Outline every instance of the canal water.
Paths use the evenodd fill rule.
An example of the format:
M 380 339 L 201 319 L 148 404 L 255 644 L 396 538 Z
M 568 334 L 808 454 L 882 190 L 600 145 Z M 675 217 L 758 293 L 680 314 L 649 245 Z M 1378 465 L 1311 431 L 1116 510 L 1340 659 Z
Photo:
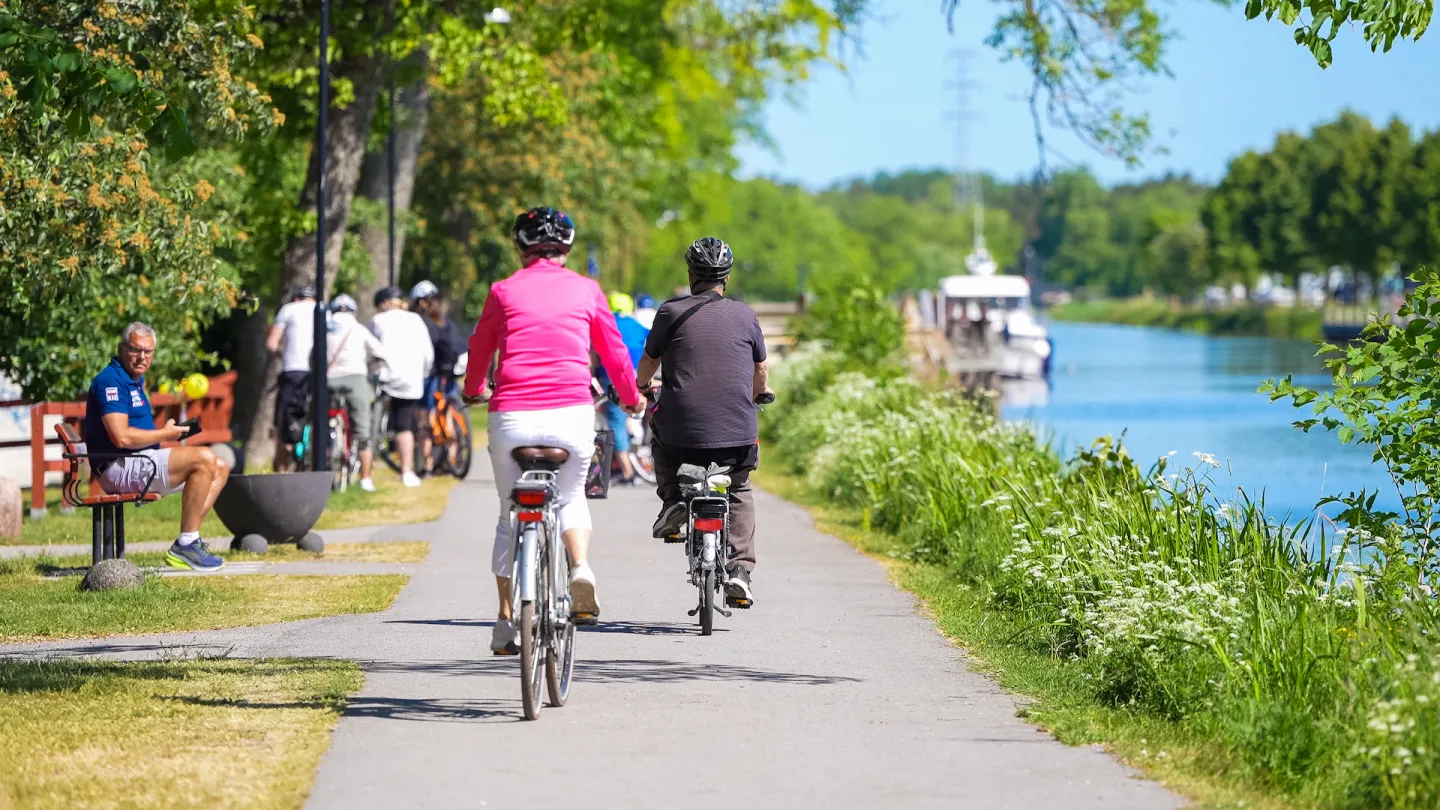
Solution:
M 1284 401 L 1272 403 L 1255 389 L 1266 379 L 1292 374 L 1298 384 L 1327 389 L 1329 379 L 1309 342 L 1263 338 L 1212 337 L 1164 329 L 1090 324 L 1053 323 L 1048 326 L 1055 345 L 1051 385 L 1011 391 L 1004 407 L 1004 418 L 1029 420 L 1067 457 L 1098 436 L 1124 434 L 1124 444 L 1143 467 L 1173 450 L 1181 465 L 1198 465 L 1194 452 L 1210 453 L 1224 465 L 1212 473 L 1217 490 L 1264 493 L 1268 514 L 1296 518 L 1311 515 L 1319 498 L 1363 488 L 1380 492 L 1379 505 L 1398 508 L 1398 497 L 1381 465 L 1372 464 L 1368 450 L 1341 444 L 1333 434 L 1316 427 L 1308 435 L 1291 427 L 1293 420 L 1309 416 L 1309 409 L 1296 410 Z

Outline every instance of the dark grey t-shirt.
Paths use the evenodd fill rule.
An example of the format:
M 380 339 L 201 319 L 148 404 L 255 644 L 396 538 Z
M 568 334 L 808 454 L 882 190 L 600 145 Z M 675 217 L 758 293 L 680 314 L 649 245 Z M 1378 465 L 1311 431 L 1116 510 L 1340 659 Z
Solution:
M 662 389 L 654 426 L 658 440 L 674 448 L 723 448 L 754 444 L 759 430 L 753 398 L 754 365 L 766 359 L 766 348 L 756 315 L 748 306 L 712 291 L 668 300 L 659 308 L 646 344 L 646 354 L 662 361 Z M 673 326 L 689 309 L 702 306 L 672 331 Z

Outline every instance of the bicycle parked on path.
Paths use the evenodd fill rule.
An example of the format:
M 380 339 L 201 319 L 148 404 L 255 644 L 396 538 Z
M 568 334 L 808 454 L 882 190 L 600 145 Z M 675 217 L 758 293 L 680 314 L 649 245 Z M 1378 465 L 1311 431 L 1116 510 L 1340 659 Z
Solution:
M 509 527 L 514 545 L 510 595 L 512 616 L 518 617 L 523 714 L 528 721 L 538 719 L 541 711 L 541 682 L 543 678 L 551 706 L 560 707 L 566 704 L 573 676 L 575 625 L 596 622 L 593 616 L 572 616 L 569 583 L 571 564 L 558 528 L 556 512 L 558 470 L 569 457 L 569 450 L 557 447 L 517 447 L 511 454 L 523 471 L 510 496 Z
M 686 551 L 690 583 L 698 590 L 698 604 L 686 614 L 698 618 L 701 636 L 712 635 L 716 611 L 728 618 L 733 615 L 726 607 L 745 609 L 752 607 L 750 599 L 738 599 L 725 595 L 722 606 L 716 605 L 716 596 L 723 593 L 730 577 L 726 563 L 733 553 L 729 531 L 731 468 L 712 464 L 707 469 L 691 464 L 681 464 L 677 471 L 681 497 L 686 506 L 687 518 L 679 533 L 665 538 L 665 543 L 683 543 Z M 774 394 L 764 393 L 755 398 L 756 407 L 772 403 L 775 398 Z

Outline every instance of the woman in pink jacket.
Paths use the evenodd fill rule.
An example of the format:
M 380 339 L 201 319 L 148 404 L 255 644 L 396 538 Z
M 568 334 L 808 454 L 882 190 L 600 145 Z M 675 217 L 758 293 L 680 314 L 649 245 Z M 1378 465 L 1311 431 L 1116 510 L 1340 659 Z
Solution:
M 484 389 L 492 355 L 499 351 L 488 425 L 489 449 L 501 506 L 492 555 L 492 569 L 497 578 L 500 606 L 492 637 L 492 652 L 515 655 L 517 632 L 510 610 L 511 541 L 508 522 L 508 499 L 522 472 L 510 453 L 519 446 L 550 446 L 567 448 L 569 457 L 558 473 L 558 524 L 573 564 L 570 584 L 573 612 L 599 615 L 594 576 L 586 557 L 593 525 L 583 489 L 594 446 L 594 414 L 589 357 L 593 345 L 629 413 L 638 414 L 643 410 L 632 364 L 599 284 L 564 267 L 576 234 L 567 215 L 542 206 L 518 216 L 511 235 L 525 265 L 512 276 L 493 285 L 470 341 L 464 395 L 475 398 Z

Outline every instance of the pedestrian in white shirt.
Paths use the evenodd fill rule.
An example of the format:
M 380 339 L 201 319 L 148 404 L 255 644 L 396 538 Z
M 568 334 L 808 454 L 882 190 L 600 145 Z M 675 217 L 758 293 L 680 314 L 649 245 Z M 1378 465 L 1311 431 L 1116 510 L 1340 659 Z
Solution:
M 389 420 L 390 428 L 395 432 L 395 447 L 401 463 L 403 483 L 408 487 L 420 486 L 420 480 L 414 471 L 414 453 L 415 431 L 423 426 L 426 413 L 423 397 L 425 380 L 433 367 L 434 355 L 429 332 L 421 315 L 404 309 L 404 293 L 393 285 L 378 292 L 374 299 L 377 312 L 371 323 L 371 330 L 382 344 L 390 374 L 382 383 L 382 390 L 391 398 Z
M 342 294 L 335 297 L 330 304 L 330 327 L 327 337 L 327 381 L 332 407 L 343 407 L 346 411 L 357 443 L 361 477 L 359 487 L 366 492 L 375 492 L 372 476 L 373 461 L 371 412 L 374 396 L 369 379 L 371 362 L 387 363 L 387 356 L 383 346 L 365 326 L 358 323 L 355 314 L 358 306 L 352 297 Z
M 315 287 L 304 285 L 295 290 L 290 302 L 282 306 L 266 338 L 266 349 L 281 361 L 281 372 L 277 381 L 275 415 L 275 426 L 281 449 L 275 456 L 274 466 L 277 472 L 293 471 L 295 464 L 293 446 L 303 438 L 301 432 L 307 422 L 309 407 L 309 374 L 314 335 Z

